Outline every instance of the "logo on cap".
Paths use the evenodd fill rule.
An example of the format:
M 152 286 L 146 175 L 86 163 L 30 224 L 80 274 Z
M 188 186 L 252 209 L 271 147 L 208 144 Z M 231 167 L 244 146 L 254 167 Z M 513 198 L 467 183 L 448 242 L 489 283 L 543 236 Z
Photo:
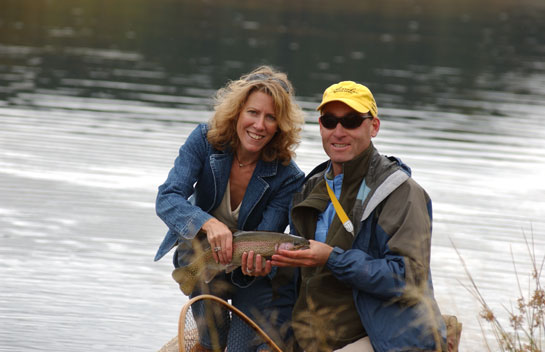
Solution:
M 321 110 L 324 105 L 333 101 L 339 101 L 346 104 L 356 111 L 363 113 L 370 112 L 373 117 L 377 117 L 378 113 L 376 103 L 371 92 L 367 87 L 352 81 L 344 81 L 334 84 L 327 88 L 324 92 L 322 101 L 316 110 Z

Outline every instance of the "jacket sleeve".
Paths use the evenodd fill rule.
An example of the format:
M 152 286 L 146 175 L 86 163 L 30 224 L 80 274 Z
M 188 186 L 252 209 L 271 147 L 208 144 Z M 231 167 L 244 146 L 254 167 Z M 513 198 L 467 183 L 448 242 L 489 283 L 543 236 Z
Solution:
M 400 297 L 403 291 L 404 284 L 403 280 L 404 272 L 403 258 L 401 256 L 391 255 L 378 259 L 374 258 L 362 250 L 356 249 L 343 250 L 336 246 L 328 259 L 327 266 L 339 280 L 348 284 L 352 287 L 383 299 L 389 299 Z
M 367 219 L 359 234 L 352 249 L 344 251 L 339 248 L 335 248 L 326 264 L 338 279 L 368 294 L 387 299 L 402 297 L 410 301 L 413 294 L 422 289 L 426 289 L 426 285 L 429 274 L 429 268 L 431 244 L 431 202 L 425 191 L 410 179 L 389 196 L 377 212 L 378 218 L 376 222 Z M 371 245 L 367 251 L 362 250 L 361 241 L 366 235 Z
M 205 222 L 212 217 L 200 208 L 191 203 L 190 198 L 194 191 L 194 185 L 207 159 L 208 151 L 206 140 L 206 129 L 204 125 L 199 125 L 188 137 L 184 144 L 180 147 L 178 156 L 175 161 L 173 167 L 170 171 L 166 181 L 159 188 L 156 200 L 156 213 L 163 220 L 170 230 L 182 237 L 189 239 L 193 238 Z

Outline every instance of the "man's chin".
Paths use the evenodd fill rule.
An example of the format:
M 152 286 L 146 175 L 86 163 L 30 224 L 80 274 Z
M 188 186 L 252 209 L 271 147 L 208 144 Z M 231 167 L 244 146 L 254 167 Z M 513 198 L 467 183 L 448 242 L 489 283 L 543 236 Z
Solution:
M 346 162 L 352 159 L 351 156 L 343 154 L 338 153 L 330 155 L 330 160 L 331 158 L 332 162 L 341 164 Z

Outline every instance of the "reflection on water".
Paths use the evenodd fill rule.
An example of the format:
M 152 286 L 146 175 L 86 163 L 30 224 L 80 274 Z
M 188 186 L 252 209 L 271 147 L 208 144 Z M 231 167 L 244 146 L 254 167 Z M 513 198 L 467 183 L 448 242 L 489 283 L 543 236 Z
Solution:
M 414 178 L 426 188 L 434 201 L 434 230 L 432 264 L 437 298 L 444 313 L 459 315 L 464 325 L 462 350 L 478 350 L 482 343 L 476 300 L 462 287 L 468 282 L 452 244 L 460 250 L 468 267 L 491 306 L 501 315 L 504 305 L 518 297 L 511 250 L 519 273 L 528 273 L 527 248 L 522 234 L 533 235 L 539 259 L 545 247 L 545 185 L 545 77 L 542 5 L 515 6 L 508 1 L 485 1 L 494 11 L 469 3 L 450 8 L 431 2 L 400 3 L 392 0 L 365 8 L 358 2 L 348 3 L 345 8 L 319 1 L 312 8 L 279 1 L 278 6 L 236 3 L 225 5 L 188 1 L 175 2 L 121 1 L 108 5 L 108 12 L 97 3 L 5 1 L 0 16 L 0 273 L 0 350 L 92 351 L 154 351 L 176 333 L 177 315 L 185 300 L 170 277 L 171 265 L 168 258 L 154 264 L 151 259 L 166 229 L 153 213 L 156 187 L 163 182 L 180 145 L 197 123 L 209 119 L 212 93 L 226 81 L 264 62 L 286 69 L 297 90 L 299 102 L 307 111 L 307 121 L 296 161 L 307 172 L 324 158 L 314 108 L 324 87 L 334 81 L 347 78 L 366 82 L 375 91 L 383 124 L 375 144 L 382 153 L 399 156 L 412 167 Z

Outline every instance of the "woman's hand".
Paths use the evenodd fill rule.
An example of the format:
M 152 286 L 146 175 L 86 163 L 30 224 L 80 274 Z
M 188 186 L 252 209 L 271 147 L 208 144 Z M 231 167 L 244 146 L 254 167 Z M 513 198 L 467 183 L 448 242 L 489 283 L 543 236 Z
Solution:
M 271 260 L 266 260 L 259 254 L 255 255 L 254 251 L 250 251 L 248 252 L 244 252 L 241 259 L 241 267 L 242 271 L 245 275 L 254 276 L 264 276 L 270 273 L 272 269 Z M 255 256 L 255 262 L 253 261 Z
M 213 256 L 216 263 L 221 263 L 222 265 L 226 265 L 230 263 L 232 259 L 232 242 L 233 238 L 232 233 L 227 226 L 215 218 L 212 218 L 203 224 L 202 229 L 205 232 L 212 251 Z

